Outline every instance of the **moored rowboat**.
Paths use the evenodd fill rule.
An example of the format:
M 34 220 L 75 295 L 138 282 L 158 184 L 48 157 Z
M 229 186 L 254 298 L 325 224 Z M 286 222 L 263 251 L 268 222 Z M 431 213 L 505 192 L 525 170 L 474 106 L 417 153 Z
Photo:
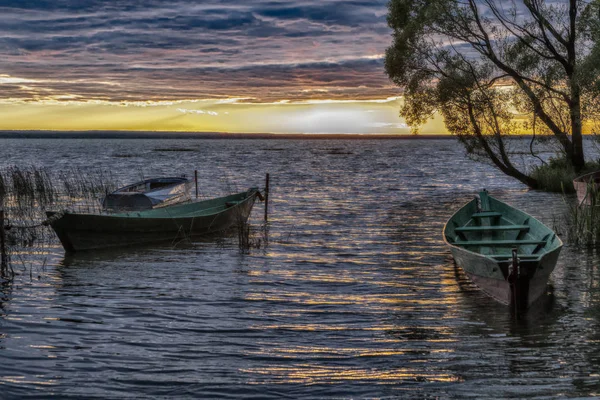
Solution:
M 245 192 L 207 200 L 141 211 L 135 211 L 112 214 L 88 214 L 67 212 L 47 212 L 48 222 L 56 233 L 67 252 L 74 252 L 173 240 L 195 236 L 206 236 L 229 229 L 237 224 L 246 222 L 252 209 L 256 197 L 260 195 L 257 188 L 252 188 Z
M 563 243 L 552 230 L 528 214 L 494 198 L 484 190 L 479 195 L 479 199 L 472 200 L 455 213 L 446 224 L 443 231 L 445 243 L 449 245 L 456 263 L 482 291 L 503 304 L 509 304 L 522 309 L 528 307 L 545 292 L 547 281 L 556 264 Z

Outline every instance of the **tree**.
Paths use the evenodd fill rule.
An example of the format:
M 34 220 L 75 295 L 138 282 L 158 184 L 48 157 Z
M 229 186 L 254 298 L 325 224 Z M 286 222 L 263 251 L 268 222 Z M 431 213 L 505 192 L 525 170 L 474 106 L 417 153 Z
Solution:
M 483 156 L 505 173 L 532 187 L 537 187 L 537 181 L 527 174 L 526 166 L 516 166 L 515 159 L 523 154 L 522 141 L 510 140 L 512 134 L 533 132 L 536 138 L 550 139 L 577 172 L 585 166 L 582 131 L 584 124 L 592 119 L 598 106 L 596 96 L 599 91 L 600 50 L 597 46 L 599 12 L 598 1 L 564 0 L 550 1 L 538 0 L 508 1 L 492 0 L 391 0 L 389 4 L 388 23 L 393 30 L 393 45 L 387 49 L 385 62 L 386 72 L 395 83 L 403 88 L 405 101 L 400 113 L 415 130 L 437 111 L 443 116 L 447 129 L 461 140 L 470 154 Z

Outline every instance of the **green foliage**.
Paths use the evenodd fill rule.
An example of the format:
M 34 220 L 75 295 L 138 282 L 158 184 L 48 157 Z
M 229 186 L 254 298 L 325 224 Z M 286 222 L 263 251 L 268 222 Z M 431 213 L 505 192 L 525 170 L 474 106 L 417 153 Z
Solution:
M 597 162 L 590 162 L 586 163 L 585 167 L 582 171 L 576 172 L 571 164 L 564 158 L 551 158 L 548 163 L 534 168 L 530 174 L 538 183 L 538 189 L 552 192 L 563 193 L 574 193 L 573 179 L 578 176 L 582 175 L 586 173 L 595 171 L 600 169 L 600 164 Z
M 562 227 L 566 228 L 567 240 L 570 244 L 581 247 L 595 247 L 600 245 L 600 206 L 581 206 L 570 199 L 565 198 L 568 208 L 562 222 Z M 599 204 L 600 198 L 595 190 L 595 204 Z
M 538 183 L 540 189 L 552 192 L 557 192 L 574 193 L 573 180 L 576 175 L 571 165 L 564 159 L 552 159 L 550 163 L 539 166 L 534 168 L 531 175 Z
M 532 187 L 539 186 L 533 177 L 518 168 L 524 157 L 538 157 L 533 152 L 508 144 L 510 135 L 535 132 L 535 143 L 552 140 L 558 154 L 578 171 L 584 166 L 582 125 L 600 119 L 600 47 L 597 43 L 600 37 L 599 2 L 573 2 L 562 4 L 556 2 L 520 0 L 508 3 L 497 0 L 391 0 L 389 4 L 388 23 L 393 30 L 393 44 L 386 50 L 385 69 L 391 80 L 403 88 L 404 102 L 400 112 L 414 133 L 437 112 L 443 116 L 448 131 L 460 139 L 469 154 L 488 161 L 505 173 Z M 542 170 L 537 175 L 549 179 L 558 172 Z

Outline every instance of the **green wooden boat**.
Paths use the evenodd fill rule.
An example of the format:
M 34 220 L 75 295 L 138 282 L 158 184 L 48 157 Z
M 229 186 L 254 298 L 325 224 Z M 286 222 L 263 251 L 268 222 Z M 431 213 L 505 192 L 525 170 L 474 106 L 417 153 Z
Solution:
M 503 304 L 508 304 L 521 309 L 528 307 L 545 292 L 548 279 L 556 264 L 563 243 L 553 231 L 530 215 L 492 197 L 485 190 L 479 193 L 479 197 L 467 203 L 450 218 L 443 230 L 445 243 L 449 245 L 456 263 L 481 290 Z
M 56 212 L 47 212 L 48 222 L 58 236 L 66 252 L 75 252 L 165 241 L 171 241 L 194 236 L 206 236 L 221 232 L 246 221 L 249 216 L 256 198 L 260 194 L 257 188 L 252 188 L 245 192 L 207 200 L 142 211 L 135 211 L 112 214 L 85 214 L 66 211 Z

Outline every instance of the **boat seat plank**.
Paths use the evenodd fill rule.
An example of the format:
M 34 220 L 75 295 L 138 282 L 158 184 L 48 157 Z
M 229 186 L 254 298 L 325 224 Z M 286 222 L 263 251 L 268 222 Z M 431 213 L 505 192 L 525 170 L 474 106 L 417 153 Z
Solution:
M 538 259 L 541 255 L 539 254 L 518 254 L 517 257 L 522 260 Z M 491 257 L 498 260 L 512 260 L 512 255 L 492 255 L 489 257 Z
M 480 212 L 472 214 L 472 218 L 479 218 L 496 217 L 500 217 L 504 214 L 498 212 L 486 211 L 482 211 L 484 212 Z
M 542 240 L 545 242 L 542 244 L 538 244 L 534 250 L 533 249 L 532 254 L 534 254 L 541 250 L 544 246 L 548 240 L 550 236 L 550 234 L 548 234 L 544 236 Z M 554 236 L 551 240 L 550 238 L 550 243 L 554 238 Z
M 530 227 L 529 225 L 498 225 L 496 226 L 471 226 L 459 227 L 455 228 L 455 232 L 463 232 L 484 231 L 509 231 L 514 230 L 525 231 L 529 231 Z
M 455 245 L 462 246 L 500 246 L 523 245 L 542 245 L 546 244 L 546 240 L 476 240 L 472 241 L 458 241 L 454 242 Z

